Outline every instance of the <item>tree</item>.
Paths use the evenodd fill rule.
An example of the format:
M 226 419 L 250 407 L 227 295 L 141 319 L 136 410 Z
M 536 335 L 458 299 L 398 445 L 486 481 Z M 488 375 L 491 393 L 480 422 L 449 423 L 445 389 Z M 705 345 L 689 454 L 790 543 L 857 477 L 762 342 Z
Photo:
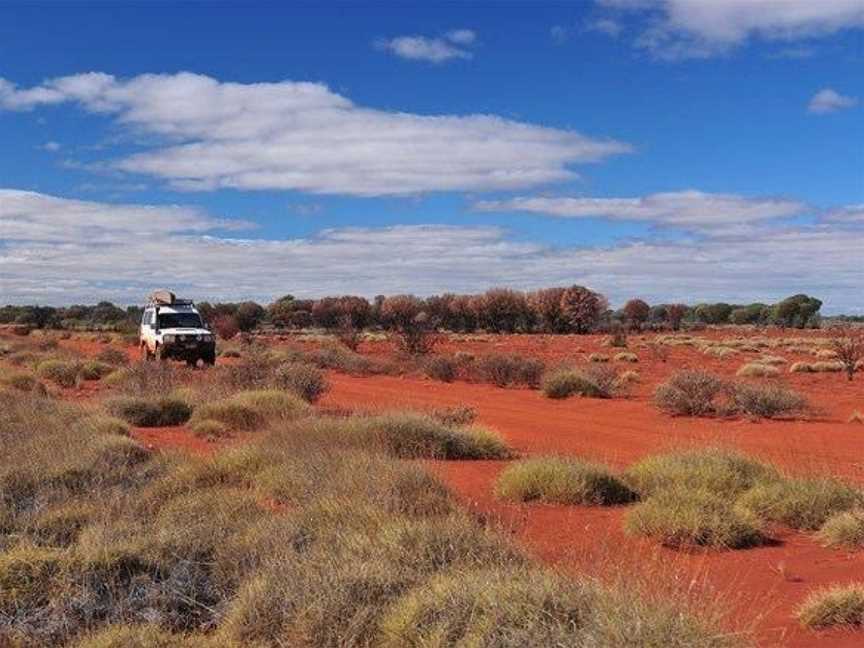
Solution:
M 773 306 L 772 311 L 772 318 L 777 325 L 783 327 L 788 327 L 805 328 L 817 315 L 822 305 L 822 301 L 804 294 L 796 294 L 781 301 Z
M 382 321 L 393 331 L 397 347 L 410 354 L 416 355 L 429 353 L 438 341 L 438 337 L 435 333 L 436 323 L 423 309 L 423 302 L 412 295 L 399 295 L 386 298 L 381 305 L 381 313 Z
M 288 294 L 279 298 L 267 306 L 267 311 L 270 322 L 275 326 L 281 328 L 290 326 L 291 319 L 296 307 L 296 301 L 293 295 Z
M 484 329 L 498 333 L 511 333 L 528 328 L 530 313 L 525 295 L 521 292 L 508 289 L 499 288 L 489 290 L 475 298 L 472 302 L 476 318 Z
M 629 300 L 623 308 L 626 321 L 635 329 L 640 330 L 650 315 L 651 311 L 649 304 L 639 298 Z
M 529 293 L 527 297 L 528 303 L 540 328 L 546 332 L 557 333 L 565 333 L 570 329 L 570 325 L 562 307 L 562 298 L 567 288 L 557 287 L 537 290 Z
M 265 309 L 260 305 L 251 301 L 240 303 L 234 316 L 240 331 L 247 332 L 254 330 L 263 319 L 266 314 Z
M 219 337 L 225 340 L 229 340 L 236 336 L 240 330 L 235 317 L 232 315 L 226 315 L 217 315 L 213 321 L 213 329 Z
M 674 330 L 679 330 L 681 326 L 682 321 L 687 314 L 688 308 L 685 304 L 671 304 L 666 307 L 667 319 L 671 328 Z
M 608 307 L 608 302 L 603 296 L 583 286 L 574 285 L 563 292 L 561 299 L 561 308 L 571 327 L 576 333 L 587 333 L 596 325 L 601 315 Z
M 837 355 L 837 359 L 843 366 L 849 381 L 853 380 L 854 374 L 860 367 L 864 357 L 864 330 L 859 327 L 847 326 L 839 326 L 831 329 L 830 347 Z
M 719 303 L 707 304 L 708 303 L 698 304 L 694 309 L 694 313 L 696 320 L 708 324 L 723 324 L 728 323 L 728 319 L 733 307 L 729 304 L 720 302 Z

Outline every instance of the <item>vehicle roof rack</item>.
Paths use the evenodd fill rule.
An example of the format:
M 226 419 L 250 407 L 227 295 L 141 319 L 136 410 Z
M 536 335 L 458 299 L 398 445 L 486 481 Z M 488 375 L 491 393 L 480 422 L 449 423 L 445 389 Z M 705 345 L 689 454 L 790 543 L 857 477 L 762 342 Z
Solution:
M 178 299 L 173 292 L 166 290 L 156 290 L 148 297 L 148 303 L 160 306 L 191 306 L 195 304 L 192 299 Z

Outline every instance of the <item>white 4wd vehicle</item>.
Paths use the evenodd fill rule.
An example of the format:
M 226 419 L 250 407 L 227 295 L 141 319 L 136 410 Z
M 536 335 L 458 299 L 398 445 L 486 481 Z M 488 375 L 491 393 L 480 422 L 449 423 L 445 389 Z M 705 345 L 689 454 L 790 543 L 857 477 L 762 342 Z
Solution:
M 148 361 L 153 359 L 160 360 L 170 358 L 184 360 L 191 366 L 195 366 L 200 358 L 206 366 L 215 364 L 215 336 L 205 325 L 200 314 L 191 300 L 179 300 L 170 291 L 157 291 L 152 294 L 148 303 L 145 307 L 140 328 L 139 343 L 142 359 Z

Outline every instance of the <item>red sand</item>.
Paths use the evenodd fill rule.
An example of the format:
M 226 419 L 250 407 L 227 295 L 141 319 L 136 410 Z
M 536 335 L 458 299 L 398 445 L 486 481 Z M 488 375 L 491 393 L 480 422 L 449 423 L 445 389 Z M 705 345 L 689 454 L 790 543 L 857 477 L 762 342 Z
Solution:
M 864 378 L 849 384 L 840 374 L 786 374 L 781 379 L 807 395 L 821 412 L 813 421 L 763 421 L 672 418 L 658 412 L 648 401 L 657 382 L 683 366 L 702 367 L 728 376 L 755 354 L 740 354 L 724 361 L 706 357 L 692 349 L 678 347 L 665 364 L 650 357 L 648 350 L 639 350 L 641 363 L 626 366 L 640 371 L 641 381 L 628 399 L 603 400 L 578 398 L 553 402 L 535 391 L 460 382 L 447 384 L 416 378 L 330 376 L 333 388 L 321 404 L 327 407 L 369 409 L 417 408 L 469 405 L 477 410 L 480 422 L 498 430 L 509 444 L 521 454 L 571 454 L 603 461 L 621 467 L 652 453 L 696 445 L 717 444 L 735 447 L 779 464 L 791 472 L 833 474 L 864 483 L 864 425 L 845 423 L 852 411 L 864 408 Z M 754 628 L 759 645 L 852 647 L 864 645 L 864 633 L 837 631 L 815 633 L 802 629 L 793 618 L 794 610 L 814 588 L 852 581 L 864 581 L 864 553 L 822 548 L 807 535 L 777 528 L 772 534 L 776 544 L 744 551 L 686 553 L 669 550 L 624 535 L 621 520 L 626 509 L 502 504 L 492 496 L 492 484 L 504 462 L 430 462 L 431 467 L 473 508 L 511 523 L 521 541 L 542 559 L 576 571 L 597 563 L 629 562 L 631 556 L 643 556 L 650 565 L 659 560 L 685 582 L 706 580 L 711 589 L 727 600 L 739 625 Z M 515 336 L 486 343 L 447 344 L 448 352 L 458 348 L 474 352 L 512 350 L 552 360 L 577 357 L 576 345 L 588 352 L 600 350 L 598 337 L 558 338 L 553 350 L 547 338 Z M 777 351 L 791 361 L 811 358 Z
M 641 379 L 627 398 L 610 400 L 579 399 L 552 402 L 535 391 L 461 382 L 446 384 L 415 377 L 354 377 L 330 373 L 332 388 L 321 404 L 324 409 L 426 409 L 467 404 L 477 410 L 480 422 L 496 429 L 519 454 L 573 454 L 622 467 L 651 453 L 707 444 L 732 446 L 779 464 L 793 473 L 835 474 L 864 484 L 864 426 L 846 422 L 854 410 L 864 411 L 864 375 L 849 384 L 841 374 L 784 374 L 778 379 L 805 394 L 820 412 L 805 421 L 764 421 L 673 418 L 661 414 L 648 402 L 655 385 L 682 367 L 699 367 L 730 377 L 740 365 L 760 354 L 742 353 L 724 360 L 708 357 L 689 347 L 673 347 L 667 363 L 653 357 L 648 349 L 638 347 L 640 338 L 633 336 L 630 347 L 640 355 L 639 364 L 616 364 L 619 368 L 638 370 Z M 864 632 L 838 631 L 814 633 L 802 629 L 793 618 L 794 610 L 811 590 L 825 585 L 864 580 L 864 553 L 824 549 L 805 534 L 776 529 L 773 545 L 742 551 L 688 553 L 672 551 L 625 535 L 620 522 L 626 509 L 503 504 L 492 496 L 492 484 L 504 462 L 429 462 L 430 469 L 442 477 L 471 508 L 505 521 L 528 548 L 545 561 L 575 571 L 596 571 L 599 565 L 638 568 L 638 564 L 661 565 L 667 577 L 685 584 L 706 582 L 711 591 L 727 603 L 735 619 L 733 627 L 753 628 L 760 646 L 821 647 L 849 648 L 864 645 Z M 539 357 L 550 363 L 582 360 L 587 353 L 598 351 L 613 355 L 617 350 L 602 347 L 600 336 L 475 336 L 466 340 L 446 340 L 436 351 L 513 352 Z M 136 429 L 133 435 L 148 446 L 206 454 L 221 446 L 198 439 L 182 427 Z M 92 356 L 106 345 L 75 339 L 62 341 L 63 346 Z M 381 342 L 363 344 L 363 353 L 391 356 L 392 346 Z M 100 392 L 99 385 L 88 385 L 82 392 L 63 394 L 65 398 L 86 398 Z M 768 350 L 789 360 L 814 360 L 811 356 Z M 714 338 L 735 335 L 725 330 L 697 334 Z M 129 347 L 130 358 L 137 358 L 137 349 Z

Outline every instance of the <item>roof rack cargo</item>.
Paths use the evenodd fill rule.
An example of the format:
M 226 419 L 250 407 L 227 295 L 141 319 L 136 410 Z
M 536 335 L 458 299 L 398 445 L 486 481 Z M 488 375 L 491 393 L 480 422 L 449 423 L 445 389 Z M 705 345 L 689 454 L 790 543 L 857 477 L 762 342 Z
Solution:
M 149 302 L 154 304 L 165 305 L 170 305 L 176 303 L 176 296 L 173 292 L 166 290 L 155 290 L 149 297 Z

